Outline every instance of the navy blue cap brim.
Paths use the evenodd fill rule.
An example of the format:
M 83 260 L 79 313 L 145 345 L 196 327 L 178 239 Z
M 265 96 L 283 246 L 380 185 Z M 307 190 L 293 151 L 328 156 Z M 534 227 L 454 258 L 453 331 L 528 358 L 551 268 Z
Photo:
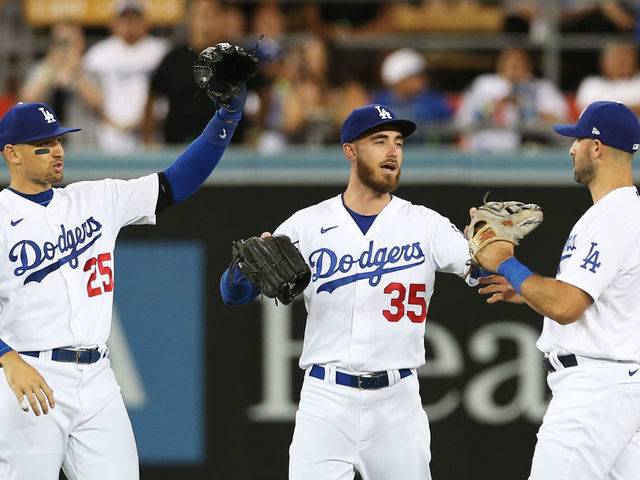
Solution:
M 369 126 L 364 130 L 359 133 L 351 139 L 345 139 L 343 143 L 351 142 L 356 139 L 361 137 L 366 134 L 366 133 L 375 129 L 379 129 L 379 127 L 387 125 L 392 125 L 397 127 L 401 134 L 405 137 L 409 136 L 416 130 L 417 126 L 413 121 L 401 119 L 393 119 L 391 120 L 384 120 L 377 123 Z
M 23 139 L 15 143 L 23 143 L 32 142 L 49 138 L 57 137 L 64 134 L 78 131 L 82 131 L 80 128 L 58 127 L 56 130 L 45 133 L 47 134 L 42 134 L 35 136 Z
M 570 125 L 555 125 L 553 128 L 554 131 L 559 134 L 564 136 L 576 138 L 582 138 L 586 136 L 583 131 L 578 128 L 576 124 Z

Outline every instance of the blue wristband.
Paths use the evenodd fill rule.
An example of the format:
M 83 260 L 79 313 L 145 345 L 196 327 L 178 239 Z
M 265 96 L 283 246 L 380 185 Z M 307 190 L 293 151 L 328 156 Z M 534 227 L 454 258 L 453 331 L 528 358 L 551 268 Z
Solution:
M 0 339 L 0 356 L 1 356 L 8 352 L 12 350 L 12 348 L 5 343 Z
M 498 268 L 497 273 L 507 279 L 507 280 L 519 295 L 521 292 L 521 286 L 524 281 L 531 276 L 535 274 L 524 265 L 519 262 L 515 257 L 511 257 L 500 264 Z

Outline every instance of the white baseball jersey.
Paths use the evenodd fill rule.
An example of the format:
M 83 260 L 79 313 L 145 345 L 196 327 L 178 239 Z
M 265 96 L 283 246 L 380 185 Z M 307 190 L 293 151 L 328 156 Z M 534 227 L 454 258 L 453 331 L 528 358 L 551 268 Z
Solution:
M 308 314 L 300 365 L 304 369 L 313 364 L 331 365 L 358 372 L 371 372 L 390 369 L 417 368 L 425 362 L 424 339 L 425 321 L 437 271 L 464 274 L 469 257 L 467 242 L 459 230 L 448 220 L 434 211 L 393 196 L 390 202 L 378 215 L 366 234 L 361 231 L 342 203 L 340 195 L 297 212 L 276 229 L 275 234 L 287 234 L 297 245 L 312 271 L 311 282 L 303 293 Z
M 154 224 L 158 190 L 158 177 L 156 173 L 129 181 L 108 179 L 99 181 L 74 183 L 64 188 L 56 188 L 48 206 L 44 207 L 7 189 L 0 191 L 0 249 L 2 256 L 0 263 L 0 337 L 16 351 L 39 351 L 62 347 L 104 346 L 109 335 L 111 321 L 114 281 L 114 250 L 116 237 L 123 226 L 131 224 Z
M 618 188 L 608 194 L 590 208 L 574 226 L 564 247 L 560 261 L 557 279 L 580 288 L 591 296 L 594 301 L 577 321 L 567 325 L 562 325 L 545 317 L 543 330 L 537 344 L 539 349 L 544 352 L 563 351 L 589 357 L 625 361 L 640 362 L 640 213 L 640 199 L 635 186 Z

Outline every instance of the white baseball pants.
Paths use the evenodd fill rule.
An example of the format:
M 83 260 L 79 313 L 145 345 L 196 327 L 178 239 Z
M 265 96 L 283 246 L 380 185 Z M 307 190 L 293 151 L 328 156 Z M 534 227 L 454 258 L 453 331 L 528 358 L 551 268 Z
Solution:
M 61 465 L 69 480 L 138 480 L 139 474 L 137 450 L 131 424 L 120 393 L 120 388 L 110 367 L 108 358 L 104 358 L 93 364 L 86 365 L 53 361 L 24 356 L 25 360 L 38 370 L 53 391 L 56 407 L 46 415 L 35 416 L 32 411 L 25 412 L 20 409 L 14 393 L 8 385 L 4 373 L 0 368 L 0 480 L 58 480 Z
M 530 480 L 640 480 L 640 374 L 637 370 L 640 365 L 578 357 L 578 366 L 566 368 L 549 374 L 547 380 L 553 396 L 540 429 L 533 459 Z
M 335 384 L 335 370 L 328 368 L 323 381 L 305 374 L 290 453 L 289 480 L 350 480 L 354 478 L 356 468 L 364 480 L 430 480 L 430 434 L 427 416 L 423 408 L 419 392 L 419 384 L 415 373 L 403 379 L 396 377 L 397 383 L 385 388 L 366 390 Z

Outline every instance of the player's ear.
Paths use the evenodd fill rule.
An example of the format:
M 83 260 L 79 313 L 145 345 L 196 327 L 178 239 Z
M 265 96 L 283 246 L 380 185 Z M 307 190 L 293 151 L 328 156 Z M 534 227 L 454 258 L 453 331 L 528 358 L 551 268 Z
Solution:
M 354 146 L 352 143 L 347 143 L 343 144 L 343 151 L 346 157 L 349 161 L 354 161 L 356 157 L 356 154 Z
M 14 145 L 8 144 L 6 144 L 2 152 L 4 157 L 8 164 L 14 164 L 18 163 L 18 158 L 16 150 Z
M 596 158 L 601 156 L 605 147 L 600 140 L 596 139 L 593 139 L 592 150 L 593 157 L 597 157 Z

